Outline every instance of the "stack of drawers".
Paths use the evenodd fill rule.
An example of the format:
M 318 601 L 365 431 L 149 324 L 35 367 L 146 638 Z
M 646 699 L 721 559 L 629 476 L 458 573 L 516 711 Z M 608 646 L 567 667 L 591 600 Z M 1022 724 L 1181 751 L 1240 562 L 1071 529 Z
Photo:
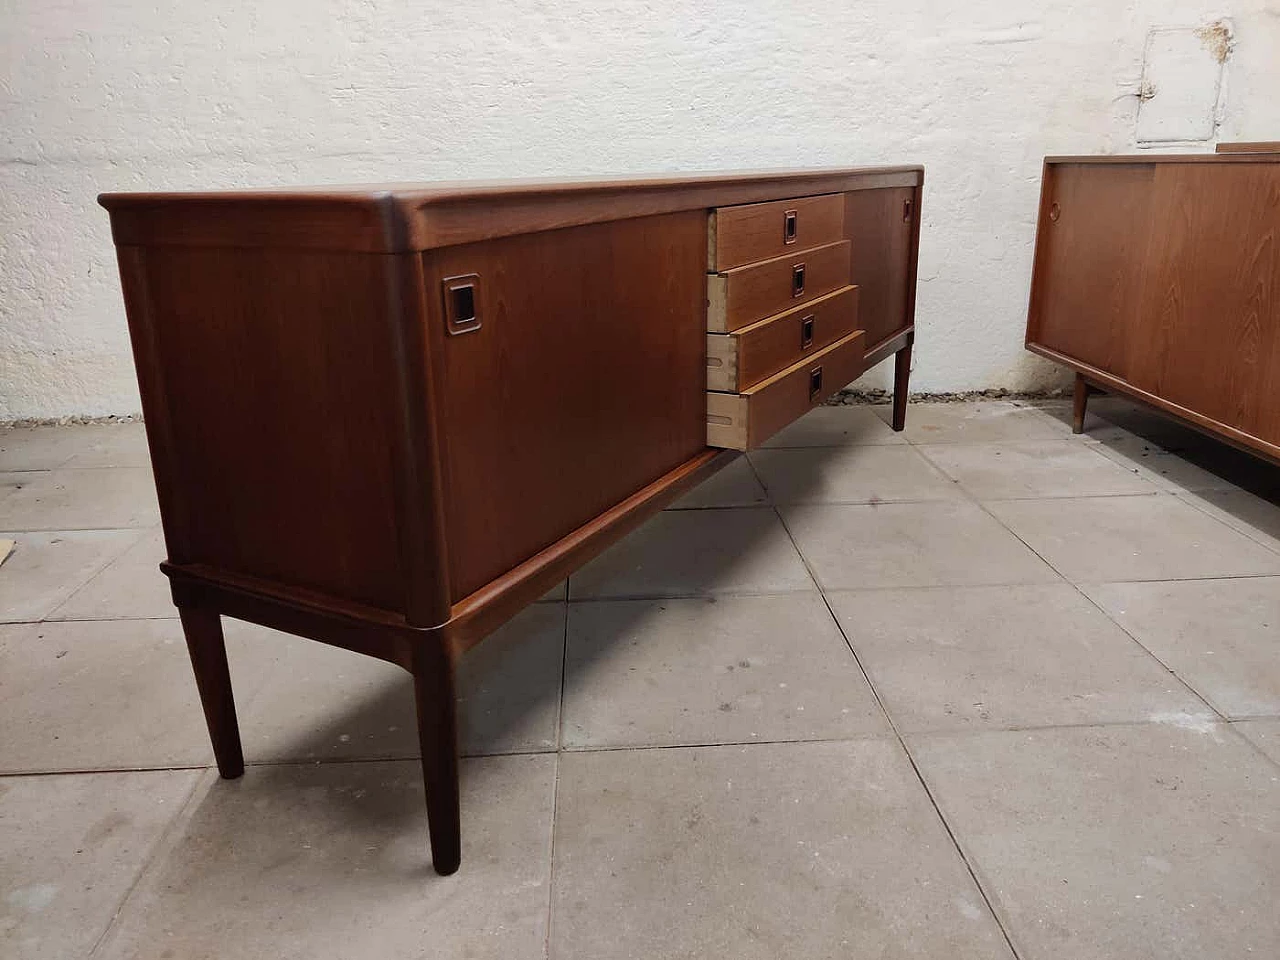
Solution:
M 752 448 L 859 376 L 865 367 L 865 333 L 857 328 L 858 287 L 851 285 L 851 243 L 844 238 L 844 195 L 827 195 L 712 209 L 708 231 L 707 445 L 742 450 Z

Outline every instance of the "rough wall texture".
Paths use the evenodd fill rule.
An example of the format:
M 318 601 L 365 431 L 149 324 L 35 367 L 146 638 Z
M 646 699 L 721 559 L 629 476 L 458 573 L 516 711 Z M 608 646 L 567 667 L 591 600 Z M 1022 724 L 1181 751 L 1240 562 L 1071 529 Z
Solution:
M 1228 16 L 1235 30 L 1219 102 L 1219 139 L 1277 139 L 1280 126 L 1280 0 L 1211 3 L 1192 0 L 1074 0 L 1070 3 L 782 0 L 590 0 L 487 0 L 424 4 L 368 0 L 221 4 L 168 0 L 5 0 L 0 15 L 0 418 L 134 412 L 139 408 L 106 215 L 93 203 L 97 191 L 484 177 L 619 174 L 922 161 L 927 166 L 914 387 L 923 390 L 1042 387 L 1060 375 L 1021 350 L 1042 155 L 1132 151 L 1148 32 L 1154 27 L 1198 27 Z

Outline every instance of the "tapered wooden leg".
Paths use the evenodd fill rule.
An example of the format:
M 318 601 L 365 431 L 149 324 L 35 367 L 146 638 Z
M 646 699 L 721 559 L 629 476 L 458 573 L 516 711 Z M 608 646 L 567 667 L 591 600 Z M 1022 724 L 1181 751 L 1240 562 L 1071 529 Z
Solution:
M 230 779 L 240 777 L 244 771 L 244 762 L 220 617 L 218 613 L 204 608 L 187 606 L 178 608 L 218 768 L 222 777 Z
M 908 340 L 905 346 L 895 354 L 895 368 L 894 391 L 892 415 L 892 430 L 900 432 L 905 428 L 906 411 L 909 388 L 909 380 L 913 340 L 913 334 Z
M 413 670 L 418 725 L 433 864 L 438 875 L 453 874 L 460 866 L 460 805 L 455 683 L 453 659 L 441 644 L 429 640 L 414 651 Z
M 1074 386 L 1072 430 L 1074 434 L 1082 434 L 1084 430 L 1084 421 L 1086 413 L 1087 402 L 1091 389 L 1082 376 L 1077 372 L 1075 379 Z

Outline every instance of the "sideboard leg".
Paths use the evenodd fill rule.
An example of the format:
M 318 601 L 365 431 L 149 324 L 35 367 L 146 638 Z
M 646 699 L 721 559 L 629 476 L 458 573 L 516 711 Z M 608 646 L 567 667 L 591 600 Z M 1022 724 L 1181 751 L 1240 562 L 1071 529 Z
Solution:
M 220 616 L 217 612 L 203 607 L 182 606 L 179 612 L 218 768 L 222 777 L 232 779 L 240 777 L 244 771 L 244 761 Z
M 459 867 L 461 856 L 459 775 L 454 664 L 443 644 L 429 640 L 414 651 L 413 670 L 418 726 L 433 863 L 436 872 L 441 875 L 453 874 Z
M 1074 388 L 1072 430 L 1073 434 L 1082 434 L 1084 430 L 1084 423 L 1088 399 L 1091 389 L 1081 374 L 1077 373 L 1075 377 Z
M 895 354 L 895 372 L 892 417 L 892 429 L 900 433 L 905 427 L 906 410 L 909 388 L 909 379 L 914 335 L 908 337 L 906 345 Z

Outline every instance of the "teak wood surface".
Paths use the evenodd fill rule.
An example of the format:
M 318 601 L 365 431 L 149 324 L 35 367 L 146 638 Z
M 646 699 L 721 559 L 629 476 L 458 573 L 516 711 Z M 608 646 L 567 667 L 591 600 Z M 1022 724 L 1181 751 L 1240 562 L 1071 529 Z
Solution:
M 857 329 L 858 287 L 846 286 L 832 293 L 737 330 L 730 334 L 707 334 L 707 389 L 715 391 L 737 392 L 752 386 L 829 345 Z
M 723 272 L 736 267 L 785 255 L 790 251 L 822 246 L 843 239 L 844 198 L 841 193 L 764 203 L 749 204 L 716 209 L 711 213 L 708 228 L 708 272 Z
M 729 333 L 755 321 L 775 315 L 793 306 L 807 302 L 849 285 L 851 273 L 851 243 L 845 239 L 818 247 L 794 250 L 776 258 L 735 268 L 707 278 L 708 317 L 707 328 L 711 332 Z M 800 292 L 796 292 L 795 280 L 798 270 L 802 273 L 803 281 Z
M 1076 369 L 1084 385 L 1123 393 L 1256 454 L 1280 462 L 1280 154 L 1226 153 L 1215 155 L 1086 160 L 1076 158 L 1046 161 L 1026 343 L 1028 349 Z M 1076 392 L 1080 415 L 1088 394 Z
M 922 170 L 917 166 L 618 181 L 362 187 L 191 194 L 105 194 L 99 199 L 110 213 L 168 555 L 163 567 L 180 613 L 220 771 L 238 777 L 244 767 L 220 620 L 232 616 L 399 664 L 413 675 L 434 866 L 448 874 L 461 862 L 455 677 L 458 658 L 529 603 L 736 456 L 707 443 L 708 222 L 719 208 L 771 203 L 808 211 L 804 198 L 834 196 L 842 206 L 843 283 L 858 285 L 860 334 L 822 390 L 831 392 L 896 353 L 895 422 L 901 427 L 909 369 Z M 761 218 L 738 211 L 717 230 L 728 249 L 762 249 L 736 234 Z M 798 225 L 797 236 L 830 232 L 831 200 Z

